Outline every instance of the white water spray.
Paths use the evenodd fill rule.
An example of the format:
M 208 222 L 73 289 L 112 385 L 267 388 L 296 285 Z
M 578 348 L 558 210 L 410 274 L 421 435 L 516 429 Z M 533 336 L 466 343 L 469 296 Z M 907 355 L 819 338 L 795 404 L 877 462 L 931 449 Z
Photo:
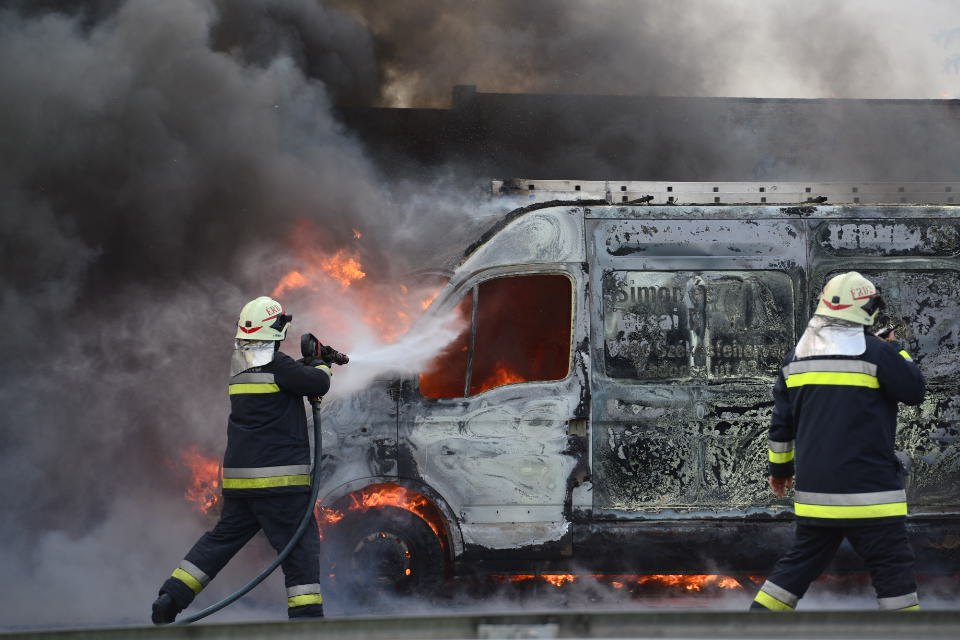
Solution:
M 462 321 L 455 312 L 447 315 L 421 318 L 410 331 L 395 342 L 385 343 L 369 334 L 358 340 L 349 352 L 350 362 L 342 368 L 337 368 L 330 395 L 335 397 L 361 390 L 375 380 L 393 376 L 398 374 L 422 371 L 424 367 L 458 336 L 463 329 Z

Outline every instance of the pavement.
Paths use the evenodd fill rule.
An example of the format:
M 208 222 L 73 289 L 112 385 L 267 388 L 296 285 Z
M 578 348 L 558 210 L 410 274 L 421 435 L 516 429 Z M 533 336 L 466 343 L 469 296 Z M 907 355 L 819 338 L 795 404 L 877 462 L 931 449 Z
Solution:
M 413 640 L 584 638 L 757 639 L 783 640 L 792 639 L 824 640 L 854 638 L 863 640 L 903 638 L 960 638 L 960 611 L 920 611 L 911 612 L 845 611 L 816 611 L 781 613 L 727 611 L 615 612 L 553 611 L 490 615 L 465 614 L 409 616 L 349 617 L 297 622 L 256 622 L 158 627 L 148 626 L 72 629 L 0 633 L 0 639 L 71 640 L 169 639 L 214 640 L 301 640 L 320 638 L 327 640 Z

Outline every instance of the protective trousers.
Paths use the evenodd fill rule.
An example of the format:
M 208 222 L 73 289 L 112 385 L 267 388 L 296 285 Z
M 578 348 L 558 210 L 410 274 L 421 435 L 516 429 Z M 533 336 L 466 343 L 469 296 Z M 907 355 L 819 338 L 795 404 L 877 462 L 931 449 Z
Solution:
M 221 516 L 214 528 L 203 535 L 188 553 L 184 560 L 162 586 L 159 591 L 169 593 L 180 610 L 186 608 L 194 598 L 243 546 L 262 528 L 270 544 L 279 552 L 290 540 L 307 508 L 309 497 L 308 492 L 264 497 L 224 497 Z M 322 599 L 319 582 L 319 537 L 315 519 L 311 518 L 305 533 L 282 564 L 287 592 L 289 618 L 323 616 Z
M 825 569 L 833 558 L 842 541 L 845 537 L 868 568 L 877 595 L 879 608 L 886 610 L 919 609 L 915 578 L 913 572 L 914 556 L 908 542 L 904 520 L 883 525 L 838 527 L 797 524 L 794 546 L 777 564 L 751 605 L 751 609 L 793 610 L 810 585 Z

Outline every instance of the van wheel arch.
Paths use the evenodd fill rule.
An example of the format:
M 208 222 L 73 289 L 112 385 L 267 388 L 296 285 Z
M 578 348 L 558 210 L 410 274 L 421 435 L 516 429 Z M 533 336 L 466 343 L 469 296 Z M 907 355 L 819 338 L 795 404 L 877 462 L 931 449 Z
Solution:
M 371 476 L 344 483 L 329 491 L 318 500 L 319 505 L 334 507 L 348 496 L 362 491 L 371 485 L 388 483 L 395 484 L 413 492 L 424 496 L 435 506 L 444 520 L 448 561 L 451 565 L 463 554 L 465 547 L 463 537 L 456 514 L 441 494 L 430 486 L 417 480 L 385 476 Z

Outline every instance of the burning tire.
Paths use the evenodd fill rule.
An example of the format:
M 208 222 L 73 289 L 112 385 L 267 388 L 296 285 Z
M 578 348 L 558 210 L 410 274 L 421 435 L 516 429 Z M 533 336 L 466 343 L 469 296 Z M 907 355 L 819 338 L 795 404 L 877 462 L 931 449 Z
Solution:
M 351 592 L 355 598 L 364 600 L 377 595 L 400 594 L 432 595 L 439 589 L 445 574 L 445 554 L 440 540 L 427 523 L 417 515 L 402 508 L 387 506 L 349 513 L 331 529 L 325 541 L 324 564 L 335 577 L 337 588 Z

